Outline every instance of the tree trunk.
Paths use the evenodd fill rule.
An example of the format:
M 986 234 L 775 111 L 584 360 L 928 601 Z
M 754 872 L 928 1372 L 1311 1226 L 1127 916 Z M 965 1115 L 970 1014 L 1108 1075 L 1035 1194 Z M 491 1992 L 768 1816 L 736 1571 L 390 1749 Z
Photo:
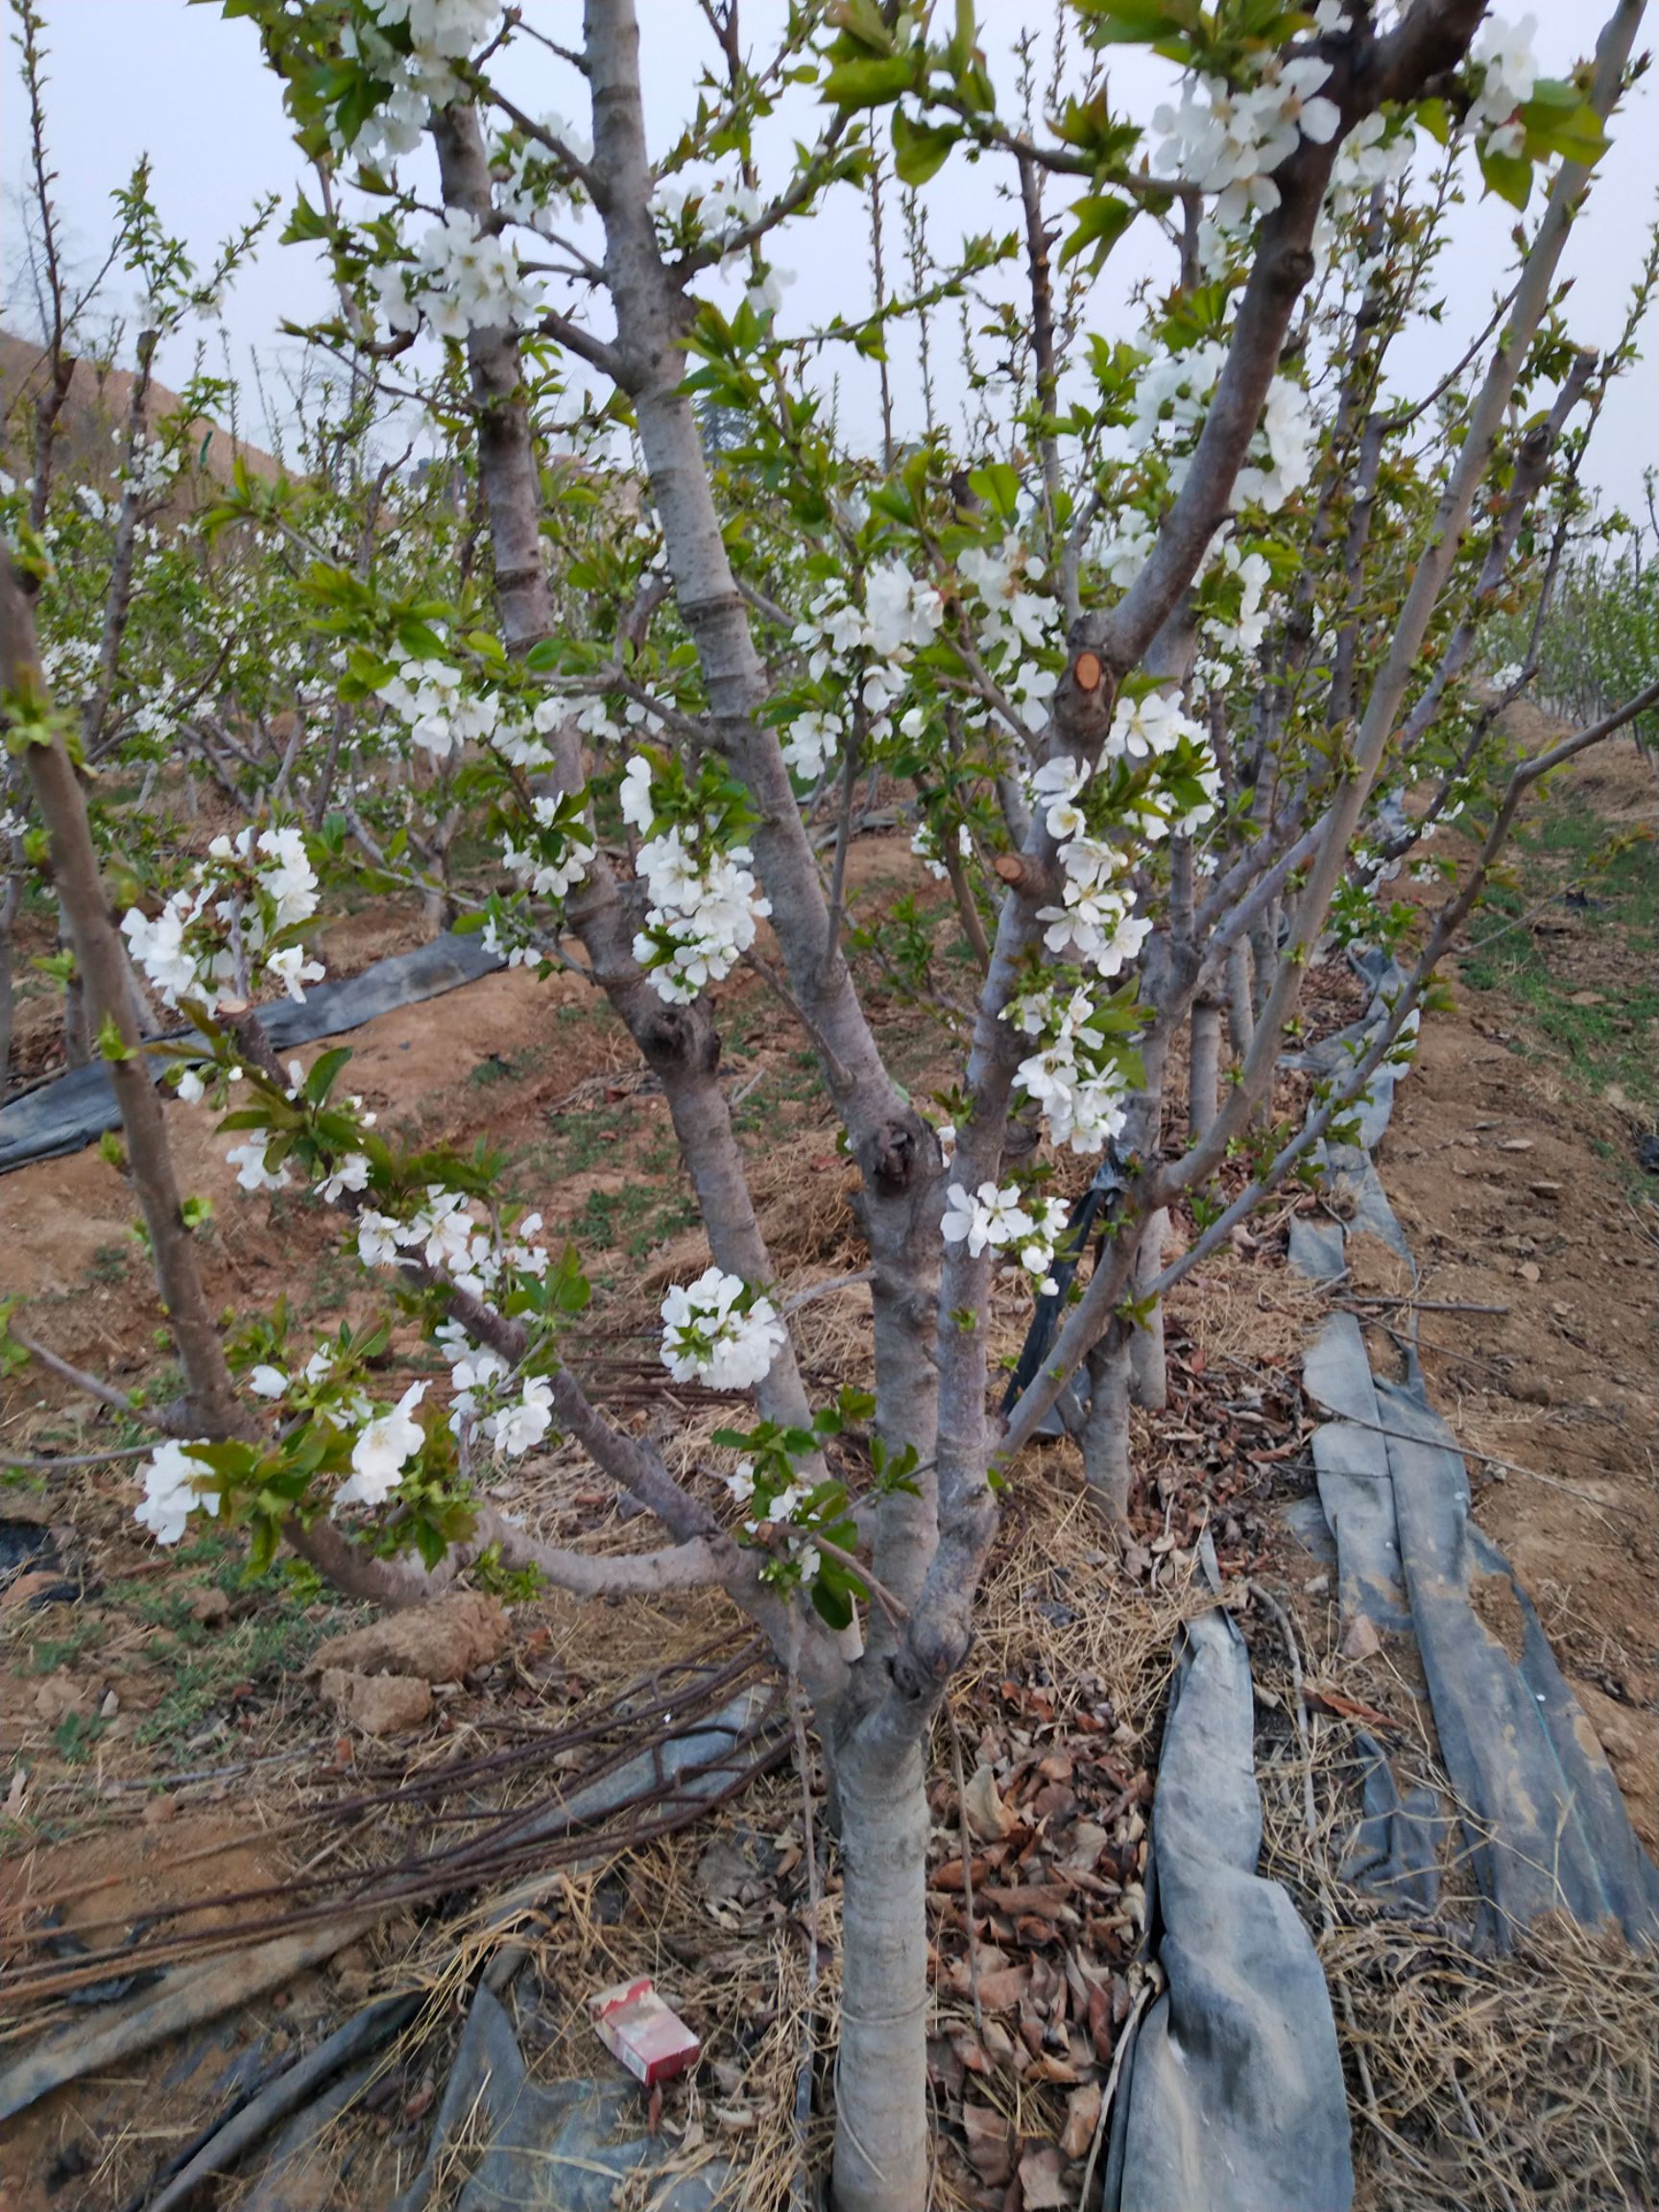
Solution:
M 1250 982 L 1250 958 L 1248 944 L 1241 937 L 1229 945 L 1226 961 L 1226 1007 L 1229 1042 L 1234 1057 L 1241 1062 L 1248 1056 L 1254 1040 L 1254 1015 Z
M 929 2200 L 929 2136 L 926 2030 L 928 1991 L 926 1922 L 926 1850 L 929 1830 L 922 1740 L 874 1757 L 854 1736 L 835 1761 L 840 1794 L 843 1887 L 841 2033 L 835 2079 L 836 2119 L 832 2190 L 834 2212 L 919 2212 Z
M 1193 1141 L 1201 1139 L 1215 1117 L 1218 1100 L 1220 1063 L 1221 1009 L 1218 1001 L 1206 998 L 1195 1001 L 1191 1013 L 1189 1097 L 1189 1138 Z
M 1126 1528 L 1131 1478 L 1130 1413 L 1132 1360 L 1130 1332 L 1116 1318 L 1088 1356 L 1091 1400 L 1083 1435 L 1084 1476 L 1091 1498 L 1116 1527 Z
M 205 1298 L 191 1235 L 184 1225 L 160 1100 L 155 1092 L 129 994 L 125 948 L 109 913 L 80 781 L 60 733 L 48 743 L 25 743 L 22 760 L 50 840 L 54 876 L 84 990 L 90 1031 L 108 1015 L 119 1038 L 122 1055 L 108 1064 L 127 1140 L 130 1174 L 150 1233 L 152 1262 L 185 1378 L 191 1411 L 203 1434 L 223 1437 L 246 1431 L 218 1331 Z M 22 700 L 45 700 L 30 598 L 9 561 L 0 557 L 0 687 Z
M 1274 900 L 1251 926 L 1249 936 L 1253 975 L 1251 1009 L 1253 1022 L 1259 1022 L 1276 982 L 1279 966 L 1279 902 Z
M 1163 1305 L 1161 1299 L 1145 1321 L 1131 1331 L 1132 1401 L 1144 1410 L 1158 1411 L 1167 1405 L 1168 1390 Z M 1162 1269 L 1164 1244 L 1168 1229 L 1168 1209 L 1160 1209 L 1148 1216 L 1142 1232 L 1137 1265 L 1136 1297 L 1142 1299 Z
M 21 910 L 22 862 L 20 851 L 8 855 L 10 868 L 0 888 L 0 1100 L 3 1096 L 10 1078 L 14 1018 L 15 974 L 14 950 L 15 926 Z

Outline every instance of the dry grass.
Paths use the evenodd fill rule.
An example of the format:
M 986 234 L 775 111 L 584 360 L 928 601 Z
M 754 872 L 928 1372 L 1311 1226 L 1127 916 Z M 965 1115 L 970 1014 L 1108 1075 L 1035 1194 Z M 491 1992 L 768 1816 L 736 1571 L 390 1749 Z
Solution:
M 1290 1724 L 1295 1694 L 1278 1633 L 1258 1636 L 1253 1658 L 1257 1685 L 1278 1699 L 1284 1719 L 1258 1736 L 1264 1826 L 1263 1870 L 1286 1882 L 1313 1935 L 1332 1996 L 1353 2108 L 1357 2212 L 1622 2212 L 1654 2203 L 1659 2176 L 1659 1952 L 1633 1952 L 1616 1930 L 1591 1931 L 1561 1917 L 1515 1933 L 1511 1950 L 1498 1955 L 1473 1942 L 1473 1887 L 1459 1827 L 1448 1823 L 1440 1911 L 1421 1919 L 1384 1909 L 1337 1874 L 1358 1811 L 1350 1724 L 1310 1718 L 1306 1736 Z M 1400 1695 L 1385 1701 L 1407 1724 L 1391 1747 L 1398 1780 L 1431 1785 L 1448 1809 L 1456 1803 L 1416 1700 L 1402 1679 Z
M 1568 1922 L 1541 1923 L 1518 1937 L 1507 1956 L 1479 1955 L 1444 1930 L 1380 1919 L 1338 1930 L 1320 1947 L 1327 1973 L 1347 1985 L 1355 2010 L 1344 2040 L 1352 2066 L 1363 2056 L 1372 2085 L 1374 2124 L 1358 2128 L 1360 2212 L 1439 2212 L 1451 2204 L 1474 2212 L 1608 2212 L 1654 2202 L 1659 2128 L 1659 1957 L 1631 1952 L 1615 1931 L 1599 1935 Z

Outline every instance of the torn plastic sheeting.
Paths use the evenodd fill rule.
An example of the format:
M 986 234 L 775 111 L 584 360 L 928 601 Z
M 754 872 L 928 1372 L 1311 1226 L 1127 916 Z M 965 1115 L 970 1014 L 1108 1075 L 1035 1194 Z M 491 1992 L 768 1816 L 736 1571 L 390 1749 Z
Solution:
M 1436 1791 L 1418 1783 L 1402 1793 L 1383 1746 L 1366 1731 L 1357 1731 L 1354 1743 L 1364 1765 L 1361 1786 L 1362 1812 L 1340 1869 L 1343 1880 L 1367 1891 L 1392 1910 L 1417 1917 L 1432 1915 L 1439 1907 L 1441 1843 L 1451 1820 Z
M 1442 1755 L 1462 1806 L 1474 1869 L 1488 1906 L 1488 1933 L 1502 1945 L 1510 1928 L 1562 1910 L 1588 1926 L 1615 1918 L 1631 1940 L 1659 1938 L 1659 1874 L 1634 1836 L 1617 1782 L 1507 1562 L 1469 1517 L 1469 1476 L 1449 1430 L 1428 1405 L 1418 1377 L 1414 1388 L 1377 1383 L 1394 1488 L 1404 1571 Z M 1474 1602 L 1479 1582 L 1497 1586 L 1496 1604 L 1523 1628 L 1518 1661 L 1482 1621 Z
M 1166 1986 L 1136 2032 L 1114 2118 L 1103 2201 L 1111 2212 L 1346 2212 L 1354 2192 L 1349 2122 L 1340 2056 L 1323 1973 L 1307 1930 L 1282 1886 L 1256 1874 L 1262 1825 L 1254 1765 L 1254 1713 L 1248 1655 L 1235 1622 L 1216 1609 L 1187 1623 L 1158 1772 L 1148 1898 Z
M 0 2077 L 0 2121 L 10 2118 L 66 2083 L 108 2070 L 274 1988 L 330 1958 L 385 1918 L 392 1906 L 383 1903 L 342 1912 L 339 1917 L 227 1956 L 187 1962 L 168 1969 L 154 1987 L 80 2025 L 56 2032 L 30 2046 Z
M 1346 1623 L 1361 1613 L 1379 1629 L 1403 1630 L 1411 1626 L 1402 1576 L 1390 1465 L 1370 1365 L 1358 1321 L 1350 1312 L 1330 1314 L 1304 1357 L 1303 1382 L 1308 1396 L 1338 1417 L 1315 1431 L 1310 1441 L 1320 1502 L 1337 1545 L 1342 1619 Z
M 370 2057 L 321 2090 L 311 2103 L 293 2114 L 273 2144 L 265 2164 L 250 2191 L 239 2200 L 239 2212 L 310 2212 L 329 2199 L 335 2181 L 345 2179 L 350 2166 L 340 2164 L 340 2145 L 331 2139 L 333 2130 L 373 2081 L 378 2061 Z
M 235 2110 L 200 2149 L 145 2202 L 147 2212 L 172 2212 L 187 2203 L 199 2184 L 227 2172 L 273 2128 L 303 2107 L 301 2117 L 315 2116 L 320 2103 L 327 2104 L 330 2084 L 345 2066 L 374 2052 L 399 2032 L 421 2008 L 421 1996 L 411 1993 L 383 2000 L 365 2008 Z M 286 2139 L 295 2131 L 287 2128 L 268 2163 L 268 2171 L 278 2166 L 293 2149 Z
M 423 947 L 379 961 L 354 977 L 310 988 L 302 1004 L 285 999 L 258 1008 L 261 1025 L 273 1047 L 279 1050 L 350 1031 L 401 1005 L 421 1002 L 477 979 L 504 965 L 500 956 L 486 951 L 480 935 L 447 932 Z M 0 1173 L 80 1150 L 120 1122 L 108 1067 L 98 1062 L 74 1070 L 0 1109 Z M 177 1041 L 193 1033 L 182 1027 L 169 1035 Z
M 625 2076 L 613 2082 L 574 2081 L 543 2086 L 531 2082 L 506 2010 L 486 1986 L 477 1988 L 432 2130 L 427 2157 L 414 2180 L 396 2200 L 391 2212 L 424 2212 L 442 2169 L 454 2157 L 452 2139 L 464 2132 L 486 2147 L 455 2200 L 455 2212 L 612 2212 L 626 2176 L 663 2162 L 671 2146 L 641 2131 L 621 2141 L 613 2140 L 618 2129 L 641 2118 L 642 2090 Z M 653 2212 L 714 2212 L 731 2175 L 725 2162 L 717 2162 L 668 2182 L 649 2199 Z
M 1292 1269 L 1310 1281 L 1321 1284 L 1334 1284 L 1345 1277 L 1348 1269 L 1341 1223 L 1298 1214 L 1290 1222 L 1287 1260 Z

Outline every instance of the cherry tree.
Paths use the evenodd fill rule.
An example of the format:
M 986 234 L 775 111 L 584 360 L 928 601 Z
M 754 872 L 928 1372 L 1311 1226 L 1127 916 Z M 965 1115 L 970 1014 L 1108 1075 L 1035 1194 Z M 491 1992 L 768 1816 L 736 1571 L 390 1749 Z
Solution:
M 51 585 L 52 546 L 20 524 L 1 601 L 6 708 L 120 1095 L 130 1166 L 186 1382 L 144 1476 L 143 1522 L 165 1544 L 204 1513 L 248 1527 L 257 1559 L 287 1541 L 349 1590 L 416 1603 L 485 1553 L 583 1596 L 718 1586 L 760 1623 L 810 1702 L 835 1789 L 845 1888 L 834 2195 L 841 2212 L 905 2212 L 927 2200 L 926 1760 L 1021 1451 L 1085 1368 L 1084 1474 L 1110 1519 L 1127 1509 L 1129 1397 L 1160 1393 L 1159 1300 L 1269 1192 L 1306 1168 L 1408 1032 L 1532 782 L 1652 703 L 1651 690 L 1531 759 L 1505 751 L 1483 641 L 1544 560 L 1536 519 L 1579 468 L 1583 423 L 1635 342 L 1597 362 L 1560 321 L 1558 262 L 1629 70 L 1640 0 L 1618 0 L 1593 60 L 1559 82 L 1477 0 L 1200 8 L 1182 0 L 1079 0 L 1046 88 L 1025 44 L 1014 101 L 1000 102 L 971 7 L 791 6 L 769 49 L 749 40 L 734 0 L 705 0 L 710 59 L 677 139 L 649 143 L 634 0 L 589 0 L 574 45 L 488 0 L 225 0 L 257 25 L 316 178 L 288 230 L 331 256 L 340 313 L 312 336 L 340 360 L 365 421 L 421 416 L 479 521 L 474 554 L 439 516 L 393 532 L 360 502 L 357 541 L 290 487 L 240 475 L 205 518 L 214 542 L 291 545 L 309 635 L 363 761 L 356 821 L 330 842 L 293 801 L 334 759 L 324 713 L 254 819 L 112 914 L 68 728 L 33 646 L 31 598 Z M 284 1069 L 262 1037 L 256 999 L 317 980 L 311 927 L 333 871 L 397 866 L 364 815 L 412 761 L 442 786 L 423 815 L 429 880 L 442 820 L 469 822 L 500 857 L 469 918 L 516 964 L 575 966 L 603 993 L 663 1090 L 711 1261 L 662 1301 L 661 1358 L 671 1376 L 751 1396 L 752 1414 L 722 1435 L 723 1479 L 686 1475 L 604 1411 L 561 1337 L 588 1290 L 536 1210 L 503 1205 L 489 1157 L 395 1144 L 347 1089 L 348 1049 Z M 814 1406 L 799 1358 L 811 1314 L 784 1312 L 721 1076 L 723 984 L 757 971 L 807 1042 L 857 1177 L 876 1388 Z M 260 1315 L 228 1341 L 206 1310 L 149 1070 L 161 1057 L 183 1096 L 221 1108 L 246 1190 L 304 1190 L 420 1323 L 447 1378 L 384 1389 L 385 1322 L 304 1345 Z M 1272 1120 L 1272 1079 L 1320 940 L 1379 913 L 1382 873 L 1454 819 L 1471 839 L 1381 1029 L 1290 1125 Z M 1387 360 L 1428 303 L 1456 193 L 1472 168 L 1526 223 L 1499 311 L 1425 401 L 1396 397 Z M 616 1557 L 547 1544 L 490 1504 L 491 1467 L 567 1437 L 661 1526 L 661 1548 Z M 903 216 L 903 290 L 881 259 L 868 319 L 793 328 L 782 246 L 834 195 Z M 850 916 L 846 859 L 869 775 L 901 791 L 947 902 L 871 943 Z M 895 445 L 891 371 L 902 332 L 930 347 L 947 309 L 962 312 L 976 400 L 973 441 Z M 936 1022 L 955 1080 L 927 1113 L 886 1065 L 857 978 L 865 961 Z M 1019 228 L 936 260 L 921 195 L 950 162 L 1002 164 Z M 848 447 L 816 365 L 836 347 L 881 365 L 887 427 L 878 456 Z M 1167 244 L 1168 288 L 1139 287 L 1133 342 L 1091 327 L 1117 246 L 1132 228 Z M 1007 1395 L 989 1350 L 993 1290 L 1011 1275 L 1047 1323 Z M 1102 57 L 1124 43 L 1164 58 L 1169 99 L 1147 116 L 1113 107 Z M 193 1039 L 148 1049 L 121 980 L 127 954 Z M 811 92 L 815 125 L 781 176 L 762 172 L 763 126 Z M 515 98 L 522 58 L 563 77 L 572 121 Z M 1187 1143 L 1166 1144 L 1166 1088 L 1185 1033 Z M 1097 1163 L 1086 1206 L 1064 1196 L 1076 1159 Z M 1180 1208 L 1194 1234 L 1166 1265 L 1166 1223 Z

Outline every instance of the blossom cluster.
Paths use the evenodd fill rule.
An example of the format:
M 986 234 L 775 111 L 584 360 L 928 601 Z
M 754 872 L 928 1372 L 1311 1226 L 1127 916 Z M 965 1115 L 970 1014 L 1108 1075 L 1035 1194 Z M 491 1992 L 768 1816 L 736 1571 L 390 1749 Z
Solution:
M 371 20 L 341 27 L 341 50 L 372 71 L 387 89 L 347 147 L 336 135 L 337 149 L 368 163 L 414 152 L 434 109 L 448 105 L 464 87 L 451 63 L 484 44 L 497 29 L 503 12 L 499 0 L 370 0 Z M 410 49 L 406 52 L 388 34 L 406 30 Z
M 1220 548 L 1219 559 L 1208 564 L 1206 611 L 1198 625 L 1203 656 L 1193 666 L 1193 680 L 1201 686 L 1223 690 L 1236 675 L 1228 657 L 1247 661 L 1260 646 L 1269 625 L 1268 589 L 1272 581 L 1271 564 L 1261 551 L 1243 552 L 1236 539 L 1229 537 Z
M 497 1457 L 517 1458 L 542 1442 L 552 1427 L 552 1382 L 544 1376 L 517 1377 L 503 1357 L 488 1347 L 473 1345 L 459 1322 L 445 1322 L 436 1331 L 437 1341 L 449 1361 L 453 1395 L 449 1426 L 458 1436 L 468 1433 L 485 1438 Z
M 371 273 L 370 282 L 386 322 L 393 330 L 415 332 L 423 320 L 440 338 L 461 340 L 477 329 L 509 329 L 531 323 L 541 310 L 536 292 L 526 279 L 512 244 L 479 227 L 466 211 L 452 207 L 424 234 L 415 259 L 385 262 Z
M 753 1508 L 742 1524 L 746 1535 L 757 1536 L 763 1525 L 779 1529 L 793 1522 L 811 1500 L 810 1486 L 795 1477 L 778 1488 L 757 1476 L 756 1462 L 745 1458 L 724 1479 L 735 1503 Z M 823 1563 L 821 1551 L 807 1534 L 785 1536 L 783 1558 L 808 1584 L 818 1575 Z
M 496 148 L 493 165 L 497 178 L 496 204 L 508 218 L 545 234 L 553 229 L 559 205 L 568 192 L 568 179 L 563 165 L 540 142 L 511 138 Z M 593 156 L 590 140 L 557 112 L 548 112 L 539 118 L 548 136 L 568 151 L 573 159 L 586 165 Z
M 1153 158 L 1158 172 L 1218 196 L 1214 218 L 1223 229 L 1236 228 L 1255 213 L 1269 213 L 1280 204 L 1281 194 L 1272 175 L 1296 150 L 1301 139 L 1328 144 L 1341 125 L 1340 109 L 1321 89 L 1330 80 L 1333 64 L 1313 55 L 1286 59 L 1268 56 L 1256 84 L 1237 88 L 1220 78 L 1198 74 L 1184 82 L 1179 107 L 1162 106 L 1154 113 L 1153 129 L 1162 134 Z
M 645 928 L 636 936 L 634 950 L 659 996 L 670 1003 L 689 1004 L 707 985 L 724 979 L 754 942 L 758 921 L 771 913 L 770 902 L 758 894 L 747 846 L 722 848 L 702 823 L 669 823 L 652 835 L 657 818 L 650 759 L 638 754 L 628 761 L 620 792 L 623 820 L 647 833 L 637 854 L 637 869 L 649 893 Z
M 184 996 L 201 1001 L 211 1015 L 225 998 L 249 998 L 257 977 L 280 984 L 291 998 L 303 1000 L 305 984 L 321 979 L 325 971 L 293 935 L 318 906 L 318 881 L 300 829 L 289 827 L 256 832 L 250 827 L 235 834 L 216 837 L 186 885 L 174 892 L 154 920 L 132 906 L 120 925 L 132 958 L 170 1009 Z
M 1479 88 L 1470 109 L 1469 122 L 1488 153 L 1516 159 L 1524 153 L 1526 131 L 1516 112 L 1532 97 L 1539 74 L 1531 44 L 1537 22 L 1531 14 L 1512 24 L 1495 15 L 1487 15 L 1472 48 L 1470 61 L 1481 72 Z
M 814 598 L 793 634 L 793 640 L 807 656 L 807 673 L 815 685 L 830 677 L 855 686 L 874 743 L 890 735 L 892 714 L 910 685 L 909 666 L 916 652 L 926 648 L 937 635 L 944 602 L 936 589 L 894 561 L 874 566 L 865 578 L 862 607 L 839 579 Z M 816 775 L 840 747 L 846 728 L 840 715 L 809 709 L 794 717 L 783 737 L 784 758 L 802 776 Z
M 357 1216 L 358 1258 L 366 1267 L 397 1267 L 421 1262 L 444 1275 L 456 1288 L 486 1300 L 506 1274 L 543 1277 L 549 1264 L 547 1249 L 531 1241 L 543 1225 L 540 1213 L 527 1214 L 509 1233 L 500 1236 L 490 1222 L 477 1219 L 470 1199 L 439 1184 L 427 1185 L 422 1203 L 406 1218 L 395 1218 L 371 1207 Z
M 1000 1188 L 987 1180 L 971 1194 L 960 1182 L 950 1185 L 940 1229 L 946 1243 L 965 1243 L 970 1257 L 976 1259 L 986 1252 L 1018 1248 L 1019 1264 L 1035 1280 L 1039 1291 L 1051 1293 L 1058 1287 L 1051 1271 L 1056 1249 L 1063 1237 L 1070 1217 L 1064 1201 L 1054 1197 L 1029 1198 L 1015 1185 Z
M 396 675 L 379 687 L 378 695 L 407 725 L 412 741 L 440 761 L 469 742 L 489 739 L 495 734 L 500 718 L 500 703 L 491 694 L 466 694 L 461 672 L 446 662 L 430 659 L 404 662 Z
M 653 192 L 651 207 L 666 245 L 709 243 L 718 274 L 746 277 L 745 298 L 757 315 L 774 312 L 781 305 L 781 290 L 795 281 L 795 274 L 759 259 L 743 241 L 743 233 L 761 214 L 761 202 L 756 190 L 742 180 L 716 176 L 706 181 L 680 174 L 661 180 Z
M 1133 449 L 1143 452 L 1157 445 L 1165 454 L 1170 487 L 1178 491 L 1184 481 L 1216 384 L 1228 359 L 1229 349 L 1221 340 L 1202 341 L 1180 351 L 1153 354 L 1138 380 L 1128 437 Z M 1235 501 L 1275 512 L 1310 480 L 1315 434 L 1307 392 L 1292 378 L 1276 373 L 1269 386 L 1262 420 L 1236 481 Z
M 690 1286 L 672 1286 L 661 1304 L 661 1360 L 675 1381 L 701 1382 L 716 1390 L 741 1390 L 759 1382 L 770 1370 L 785 1341 L 785 1328 L 771 1300 L 750 1288 L 742 1280 L 712 1265 Z
M 1029 589 L 1046 574 L 1042 562 L 1024 558 L 1012 545 L 998 548 L 972 547 L 957 557 L 957 573 L 978 604 L 973 626 L 979 654 L 996 671 L 998 688 L 1010 714 L 1028 731 L 1042 722 L 1058 681 L 1064 627 L 1064 610 L 1059 599 Z
M 410 1383 L 395 1407 L 371 1417 L 354 1440 L 351 1455 L 352 1474 L 335 1494 L 332 1510 L 346 1504 L 379 1505 L 401 1481 L 409 1462 L 418 1457 L 425 1443 L 424 1431 L 414 1415 L 428 1386 L 422 1380 Z
M 533 842 L 519 847 L 508 836 L 503 847 L 504 863 L 525 890 L 536 897 L 562 900 L 586 875 L 595 856 L 596 847 L 592 840 L 568 826 L 569 803 L 563 795 L 538 794 L 532 798 L 532 813 L 537 832 Z
M 162 1545 L 171 1546 L 182 1541 L 191 1512 L 199 1508 L 212 1515 L 218 1514 L 220 1500 L 216 1491 L 197 1487 L 208 1471 L 204 1462 L 192 1455 L 199 1445 L 170 1439 L 159 1445 L 139 1471 L 145 1493 L 135 1511 L 135 1517 Z
M 1051 1142 L 1079 1153 L 1101 1152 L 1124 1128 L 1127 1084 L 1111 1051 L 1088 990 L 1078 989 L 1067 994 L 1045 988 L 1023 994 L 1009 1003 L 1003 1019 L 1037 1046 L 1018 1067 L 1015 1081 L 1044 1113 Z

